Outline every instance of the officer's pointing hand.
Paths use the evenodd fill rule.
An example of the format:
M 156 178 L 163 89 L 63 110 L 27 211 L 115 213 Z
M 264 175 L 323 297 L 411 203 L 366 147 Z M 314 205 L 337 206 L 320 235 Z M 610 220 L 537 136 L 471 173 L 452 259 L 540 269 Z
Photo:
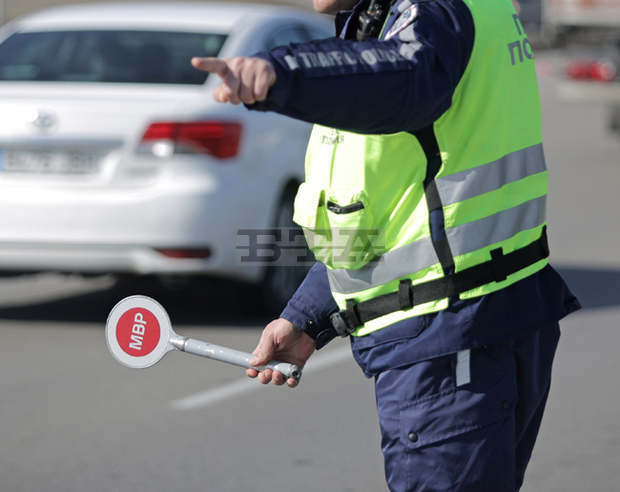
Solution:
M 272 64 L 260 58 L 238 57 L 227 59 L 193 57 L 191 63 L 197 69 L 218 75 L 223 83 L 217 87 L 214 93 L 214 100 L 224 103 L 229 102 L 236 105 L 241 103 L 252 104 L 265 100 L 270 88 L 276 83 L 276 74 Z
M 255 357 L 249 363 L 254 366 L 264 365 L 273 360 L 295 364 L 302 368 L 315 349 L 315 342 L 311 337 L 298 329 L 286 319 L 280 318 L 269 323 L 264 330 L 257 346 L 253 353 Z M 291 389 L 299 383 L 293 378 L 285 379 L 281 372 L 269 369 L 259 372 L 253 369 L 247 369 L 246 374 L 253 379 L 257 377 L 261 383 L 266 384 L 272 382 L 277 385 L 282 385 L 286 382 Z

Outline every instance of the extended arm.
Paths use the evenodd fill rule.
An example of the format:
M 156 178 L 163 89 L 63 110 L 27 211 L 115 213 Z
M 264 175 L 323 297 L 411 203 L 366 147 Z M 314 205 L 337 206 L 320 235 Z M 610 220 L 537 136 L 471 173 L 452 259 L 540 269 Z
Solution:
M 250 109 L 276 112 L 306 121 L 357 132 L 378 134 L 405 131 L 414 132 L 431 124 L 450 106 L 452 95 L 466 67 L 473 44 L 474 30 L 473 21 L 467 7 L 459 0 L 438 0 L 416 3 L 416 13 L 407 25 L 388 40 L 367 40 L 361 42 L 336 38 L 280 47 L 248 58 L 239 57 L 227 60 L 211 58 L 196 58 L 191 61 L 196 68 L 217 74 L 223 81 L 213 95 L 219 102 L 246 103 Z M 392 9 L 397 22 L 398 6 Z
M 271 63 L 275 70 L 276 81 L 265 101 L 252 105 L 251 109 L 273 111 L 299 119 L 341 129 L 365 133 L 393 133 L 401 131 L 416 131 L 435 121 L 451 104 L 452 95 L 464 71 L 472 49 L 474 32 L 473 22 L 467 8 L 459 2 L 446 2 L 434 1 L 419 3 L 411 23 L 387 41 L 374 39 L 360 42 L 336 38 L 280 47 L 257 56 Z

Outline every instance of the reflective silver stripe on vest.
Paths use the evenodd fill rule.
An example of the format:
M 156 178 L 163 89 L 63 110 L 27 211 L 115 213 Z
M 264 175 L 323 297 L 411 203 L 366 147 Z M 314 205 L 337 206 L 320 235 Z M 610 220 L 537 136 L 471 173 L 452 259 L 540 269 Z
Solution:
M 522 231 L 534 228 L 543 224 L 546 216 L 546 195 L 541 197 L 528 201 L 516 207 L 511 208 L 481 219 L 458 226 L 446 229 L 448 240 L 454 256 L 462 255 L 508 239 Z
M 444 206 L 463 201 L 476 196 L 499 189 L 505 184 L 519 180 L 546 170 L 543 148 L 542 143 L 511 153 L 493 162 L 447 176 L 443 176 L 436 179 L 437 188 Z
M 359 270 L 327 269 L 329 282 L 333 293 L 348 294 L 366 290 L 414 273 L 439 262 L 429 237 L 385 253 L 376 261 Z M 518 206 L 466 224 L 447 229 L 446 232 L 450 246 L 454 256 L 462 255 L 508 239 L 520 232 L 542 225 L 545 221 L 546 195 L 523 203 Z
M 358 270 L 334 269 L 327 269 L 329 282 L 332 292 L 344 294 L 352 293 L 375 287 L 431 266 L 438 262 L 430 237 L 421 239 L 383 254 L 371 263 Z

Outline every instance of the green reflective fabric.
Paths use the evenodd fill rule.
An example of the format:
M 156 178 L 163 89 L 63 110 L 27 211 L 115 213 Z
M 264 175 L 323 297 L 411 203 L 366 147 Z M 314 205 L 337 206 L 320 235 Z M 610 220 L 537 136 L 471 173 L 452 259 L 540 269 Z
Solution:
M 446 236 L 457 272 L 489 260 L 491 250 L 500 247 L 507 253 L 525 246 L 540 237 L 545 221 L 547 174 L 542 146 L 540 106 L 534 63 L 529 42 L 509 0 L 464 0 L 474 19 L 476 36 L 469 63 L 454 93 L 451 107 L 433 124 L 443 163 L 435 179 L 438 195 L 442 202 Z M 418 140 L 412 134 L 364 135 L 317 126 L 313 130 L 306 157 L 306 181 L 300 188 L 295 204 L 295 221 L 303 227 L 310 246 L 318 260 L 326 263 L 332 294 L 342 310 L 349 298 L 359 302 L 396 291 L 400 280 L 409 278 L 414 285 L 444 276 L 431 238 L 424 184 L 427 162 Z M 353 334 L 361 336 L 407 318 L 444 309 L 448 306 L 448 299 L 440 299 L 408 310 L 394 312 L 368 322 Z M 498 282 L 494 282 L 461 294 L 462 298 L 480 296 L 503 288 L 543 268 L 547 260 L 542 260 Z

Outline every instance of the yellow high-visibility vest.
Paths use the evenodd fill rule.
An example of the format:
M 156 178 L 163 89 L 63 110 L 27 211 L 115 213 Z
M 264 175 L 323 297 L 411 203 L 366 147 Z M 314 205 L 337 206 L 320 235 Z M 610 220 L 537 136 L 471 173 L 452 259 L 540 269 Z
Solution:
M 332 293 L 340 309 L 398 291 L 403 282 L 409 280 L 413 286 L 459 272 L 490 260 L 492 251 L 500 248 L 505 255 L 540 239 L 546 221 L 547 174 L 542 144 L 540 104 L 534 63 L 531 47 L 510 0 L 463 0 L 471 12 L 475 27 L 475 39 L 469 63 L 453 95 L 451 107 L 425 132 L 436 142 L 438 153 L 434 158 L 419 136 L 404 132 L 386 135 L 365 135 L 317 126 L 313 130 L 306 155 L 306 181 L 300 186 L 295 202 L 294 221 L 303 227 L 309 245 L 318 260 L 326 264 Z M 360 325 L 353 334 L 361 336 L 407 318 L 446 309 L 448 297 L 383 314 Z M 462 299 L 480 296 L 506 287 L 542 269 L 548 261 L 542 258 L 499 281 L 490 282 L 459 294 Z

